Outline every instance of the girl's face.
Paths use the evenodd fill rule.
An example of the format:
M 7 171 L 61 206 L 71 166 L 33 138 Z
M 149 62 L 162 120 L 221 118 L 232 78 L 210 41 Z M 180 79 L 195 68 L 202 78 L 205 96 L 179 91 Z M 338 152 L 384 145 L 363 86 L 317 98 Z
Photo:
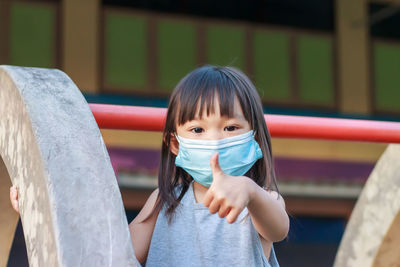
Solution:
M 197 115 L 194 119 L 185 123 L 185 124 L 176 126 L 177 135 L 186 138 L 208 140 L 217 140 L 245 133 L 251 130 L 250 124 L 245 118 L 238 100 L 235 96 L 234 107 L 234 112 L 233 117 L 229 118 L 225 116 L 220 117 L 219 102 L 218 97 L 215 97 L 214 109 L 214 113 L 210 113 L 207 117 L 206 109 L 204 109 L 201 118 Z

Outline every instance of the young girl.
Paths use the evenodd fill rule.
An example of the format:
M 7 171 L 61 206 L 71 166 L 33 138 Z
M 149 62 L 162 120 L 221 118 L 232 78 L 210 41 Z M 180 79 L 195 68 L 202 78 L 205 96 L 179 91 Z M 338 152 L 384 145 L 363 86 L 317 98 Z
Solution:
M 254 85 L 243 73 L 232 67 L 203 66 L 193 71 L 180 81 L 171 96 L 164 130 L 158 181 L 159 188 L 153 192 L 138 215 L 129 226 L 136 256 L 139 261 L 147 266 L 279 266 L 273 248 L 273 242 L 283 240 L 287 235 L 289 228 L 289 220 L 283 199 L 278 192 L 272 158 L 270 136 L 264 119 L 261 102 Z M 17 194 L 13 187 L 10 194 L 13 205 L 17 210 Z
M 135 253 L 140 262 L 146 262 L 146 266 L 279 266 L 271 243 L 285 239 L 289 228 L 289 220 L 282 197 L 272 188 L 277 189 L 272 159 L 270 136 L 265 122 L 260 99 L 255 88 L 249 79 L 240 71 L 231 67 L 204 66 L 193 71 L 181 80 L 171 95 L 164 131 L 158 180 L 159 189 L 154 191 L 139 214 L 130 225 Z

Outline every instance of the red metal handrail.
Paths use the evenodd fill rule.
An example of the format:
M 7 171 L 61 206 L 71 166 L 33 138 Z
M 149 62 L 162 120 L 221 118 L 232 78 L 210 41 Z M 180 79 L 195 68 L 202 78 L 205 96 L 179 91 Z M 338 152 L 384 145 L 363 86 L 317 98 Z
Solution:
M 400 122 L 395 122 L 377 121 L 350 119 L 324 118 L 304 116 L 270 115 L 264 115 L 271 134 L 274 137 L 301 138 L 326 139 L 335 140 L 362 141 L 393 143 L 400 143 Z M 98 104 L 89 104 L 89 105 L 100 128 L 107 129 L 141 130 L 148 131 L 162 131 L 164 126 L 167 108 L 162 108 Z

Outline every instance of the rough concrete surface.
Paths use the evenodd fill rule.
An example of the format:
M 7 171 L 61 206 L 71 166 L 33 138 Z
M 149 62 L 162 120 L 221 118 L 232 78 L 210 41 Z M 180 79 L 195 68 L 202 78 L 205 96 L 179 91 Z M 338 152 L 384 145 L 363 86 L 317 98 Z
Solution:
M 78 89 L 65 73 L 54 69 L 27 68 L 8 66 L 0 66 L 0 153 L 12 182 L 19 187 L 19 202 L 30 266 L 138 266 L 133 249 L 119 189 L 104 142 L 94 118 L 84 98 Z M 8 197 L 0 200 L 9 202 Z M 2 175 L 0 179 L 9 179 Z M 0 237 L 2 243 L 4 238 Z
M 368 267 L 372 266 L 377 267 L 391 267 L 400 266 L 400 145 L 396 144 L 390 144 L 379 160 L 366 183 L 349 220 L 335 260 L 334 267 Z

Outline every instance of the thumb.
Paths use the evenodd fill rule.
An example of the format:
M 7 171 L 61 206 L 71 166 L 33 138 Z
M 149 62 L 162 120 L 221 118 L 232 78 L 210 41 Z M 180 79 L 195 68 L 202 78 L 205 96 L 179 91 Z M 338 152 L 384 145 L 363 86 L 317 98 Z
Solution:
M 219 164 L 219 155 L 217 151 L 216 153 L 211 156 L 210 160 L 210 164 L 212 172 L 214 177 L 220 175 L 224 173 Z

